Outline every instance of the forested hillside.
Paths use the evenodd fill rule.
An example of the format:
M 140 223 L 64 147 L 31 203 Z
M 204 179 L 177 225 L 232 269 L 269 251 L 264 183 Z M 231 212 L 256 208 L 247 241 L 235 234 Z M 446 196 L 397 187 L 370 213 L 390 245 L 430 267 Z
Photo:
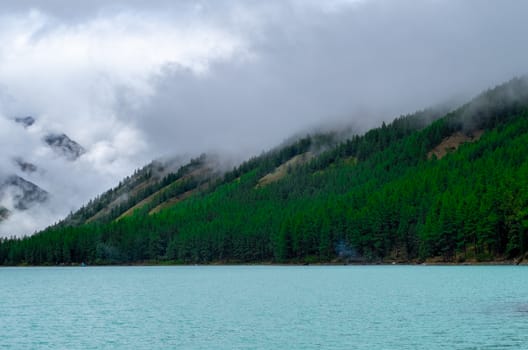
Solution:
M 302 263 L 343 261 L 371 262 L 386 261 L 421 261 L 432 259 L 449 262 L 521 259 L 528 249 L 528 83 L 526 79 L 516 79 L 485 92 L 467 104 L 445 115 L 431 110 L 401 117 L 389 124 L 340 142 L 330 134 L 309 136 L 251 159 L 224 175 L 203 165 L 206 159 L 202 156 L 176 171 L 149 183 L 148 190 L 118 201 L 123 185 L 96 200 L 60 224 L 24 239 L 4 239 L 0 244 L 0 264 L 114 263 L 157 262 L 193 263 L 286 262 Z M 146 171 L 124 182 L 134 188 L 134 181 L 152 176 Z

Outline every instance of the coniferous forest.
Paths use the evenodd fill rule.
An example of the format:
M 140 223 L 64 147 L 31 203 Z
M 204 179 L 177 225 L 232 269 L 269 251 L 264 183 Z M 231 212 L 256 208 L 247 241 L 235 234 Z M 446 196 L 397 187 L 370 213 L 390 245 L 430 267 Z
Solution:
M 151 169 L 147 167 L 57 224 L 29 237 L 0 240 L 0 264 L 66 264 L 75 263 L 102 264 L 153 263 L 240 263 L 263 262 L 288 263 L 349 262 L 418 262 L 430 260 L 446 262 L 520 260 L 528 250 L 528 80 L 519 78 L 484 92 L 468 103 L 447 113 L 432 109 L 400 117 L 364 134 L 341 139 L 331 133 L 310 135 L 250 159 L 229 172 L 199 171 L 207 162 L 207 156 L 198 157 L 177 171 L 155 178 Z M 148 183 L 118 205 L 108 206 L 115 195 L 140 182 Z M 449 143 L 457 138 L 463 142 Z

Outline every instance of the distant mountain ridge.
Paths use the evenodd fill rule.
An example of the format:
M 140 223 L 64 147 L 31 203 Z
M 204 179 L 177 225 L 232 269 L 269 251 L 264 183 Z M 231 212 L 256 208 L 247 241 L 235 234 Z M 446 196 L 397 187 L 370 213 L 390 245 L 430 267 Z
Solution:
M 25 173 L 32 173 L 37 171 L 37 166 L 31 163 L 26 161 L 23 159 L 19 157 L 15 157 L 13 160 L 13 162 L 17 165 L 20 170 L 21 171 Z
M 12 197 L 14 209 L 21 210 L 25 210 L 38 203 L 42 203 L 47 200 L 49 195 L 47 192 L 31 182 L 24 179 L 16 175 L 10 175 L 0 185 L 0 197 L 7 195 L 10 191 Z
M 0 224 L 9 218 L 12 213 L 18 211 L 24 211 L 36 206 L 47 202 L 49 198 L 49 193 L 35 184 L 17 175 L 13 174 L 0 180 L 0 203 L 4 204 L 0 206 Z
M 62 133 L 50 133 L 44 137 L 44 142 L 48 145 L 58 154 L 64 157 L 70 161 L 74 161 L 87 151 L 79 144 L 71 139 L 66 135 Z
M 30 127 L 31 126 L 35 123 L 36 120 L 31 116 L 28 116 L 24 117 L 18 117 L 14 118 L 14 121 L 17 123 L 21 124 L 26 128 Z
M 0 206 L 0 222 L 7 219 L 9 216 L 9 210 L 6 208 L 2 206 Z
M 9 174 L 5 174 L 0 177 L 0 201 L 3 205 L 0 206 L 0 224 L 11 216 L 15 212 L 20 211 L 24 211 L 47 202 L 52 195 L 38 185 L 26 179 L 25 177 L 30 177 L 39 171 L 44 170 L 39 168 L 39 166 L 28 161 L 19 156 L 16 156 L 11 159 L 18 171 Z M 52 133 L 48 132 L 41 141 L 48 146 L 58 155 L 69 161 L 74 162 L 87 151 L 82 146 L 63 133 Z M 30 129 L 38 120 L 32 116 L 12 118 L 14 122 L 21 125 L 25 129 Z

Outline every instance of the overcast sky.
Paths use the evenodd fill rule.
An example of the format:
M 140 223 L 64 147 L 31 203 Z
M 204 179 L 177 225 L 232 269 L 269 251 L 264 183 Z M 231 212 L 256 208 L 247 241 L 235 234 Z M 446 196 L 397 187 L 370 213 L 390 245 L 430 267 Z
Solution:
M 3 0 L 0 4 L 0 173 L 14 172 L 12 157 L 20 156 L 38 165 L 42 170 L 26 177 L 50 192 L 53 198 L 50 205 L 27 212 L 0 226 L 0 235 L 29 233 L 58 219 L 154 158 L 169 155 L 193 156 L 213 151 L 242 159 L 274 146 L 290 136 L 320 127 L 349 123 L 361 131 L 397 116 L 446 101 L 466 99 L 485 89 L 528 71 L 528 48 L 526 44 L 528 1 L 444 1 L 308 0 L 246 1 L 102 0 L 82 1 L 60 0 Z M 87 153 L 74 163 L 63 160 L 42 144 L 41 139 L 47 132 L 64 132 L 87 149 Z M 39 121 L 29 129 L 13 124 L 11 117 L 33 115 Z

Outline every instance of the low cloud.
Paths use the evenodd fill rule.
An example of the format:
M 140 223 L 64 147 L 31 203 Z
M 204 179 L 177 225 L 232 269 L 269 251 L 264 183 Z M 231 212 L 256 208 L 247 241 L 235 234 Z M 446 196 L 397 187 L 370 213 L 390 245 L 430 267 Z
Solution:
M 0 235 L 30 233 L 59 219 L 149 161 L 162 156 L 195 157 L 203 152 L 212 152 L 240 160 L 274 146 L 290 136 L 320 127 L 352 125 L 358 130 L 364 130 L 402 114 L 447 101 L 460 102 L 486 88 L 527 71 L 528 51 L 523 44 L 527 26 L 524 16 L 528 9 L 528 3 L 504 0 L 499 7 L 492 1 L 380 1 L 374 0 L 290 1 L 114 1 L 110 4 L 101 0 L 73 4 L 65 0 L 35 1 L 3 1 L 0 19 L 0 156 L 2 174 L 19 173 L 12 159 L 18 157 L 38 165 L 39 172 L 22 175 L 50 192 L 50 205 L 36 207 L 0 225 Z M 88 151 L 73 163 L 61 158 L 41 141 L 48 132 L 67 134 Z M 37 122 L 26 130 L 11 118 L 33 115 Z

